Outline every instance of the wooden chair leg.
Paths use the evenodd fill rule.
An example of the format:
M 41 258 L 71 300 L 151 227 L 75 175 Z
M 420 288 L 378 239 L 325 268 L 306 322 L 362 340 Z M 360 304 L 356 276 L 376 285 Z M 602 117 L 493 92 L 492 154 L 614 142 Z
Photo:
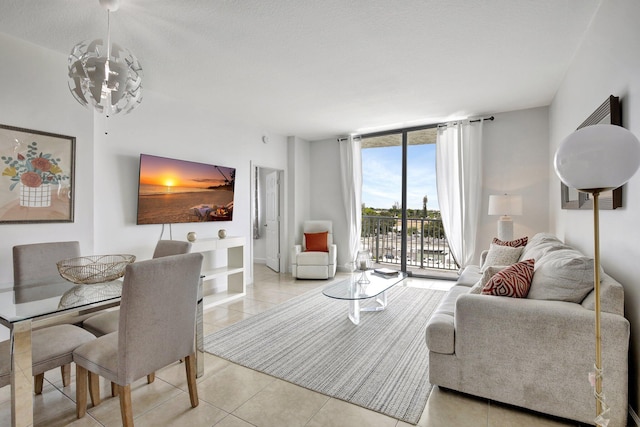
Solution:
M 117 385 L 113 382 L 111 382 L 111 393 L 112 397 L 114 397 L 118 396 L 118 389 Z
M 86 412 L 87 400 L 87 381 L 88 371 L 84 368 L 79 365 L 76 365 L 76 413 L 78 419 L 83 418 Z
M 34 376 L 34 393 L 38 395 L 42 393 L 44 380 L 44 373 L 42 373 Z
M 155 378 L 155 372 L 147 375 L 147 380 L 148 384 L 150 384 L 154 382 Z
M 190 355 L 185 358 L 185 364 L 186 372 L 188 387 L 192 409 L 193 408 L 197 407 L 199 403 L 196 380 L 196 360 L 195 355 Z
M 61 366 L 61 374 L 63 382 L 63 386 L 66 387 L 70 385 L 71 381 L 71 367 L 70 363 L 65 365 Z
M 133 420 L 131 400 L 131 390 L 130 385 L 123 386 L 117 385 L 118 389 L 123 427 L 134 427 Z
M 89 372 L 88 375 L 89 394 L 90 394 L 92 405 L 95 407 L 99 405 L 101 401 L 100 395 L 99 384 L 99 376 L 93 372 Z

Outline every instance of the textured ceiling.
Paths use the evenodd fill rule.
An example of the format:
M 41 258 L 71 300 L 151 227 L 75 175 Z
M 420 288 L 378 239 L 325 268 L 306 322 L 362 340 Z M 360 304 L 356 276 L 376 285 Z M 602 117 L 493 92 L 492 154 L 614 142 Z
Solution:
M 601 0 L 327 0 L 122 0 L 120 9 L 111 15 L 112 40 L 132 50 L 144 68 L 144 89 L 190 101 L 222 119 L 241 120 L 264 131 L 314 140 L 354 132 L 371 132 L 394 127 L 411 126 L 476 115 L 549 105 L 597 9 Z M 95 0 L 2 0 L 0 7 L 0 31 L 67 55 L 78 41 L 106 37 L 106 13 Z M 61 76 L 60 83 L 66 85 L 67 76 Z

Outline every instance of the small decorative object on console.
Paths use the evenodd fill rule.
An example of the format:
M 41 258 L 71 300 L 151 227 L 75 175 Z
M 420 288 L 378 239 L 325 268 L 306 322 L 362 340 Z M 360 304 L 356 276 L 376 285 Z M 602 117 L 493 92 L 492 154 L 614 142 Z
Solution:
M 197 234 L 194 232 L 189 232 L 187 235 L 187 239 L 189 242 L 193 242 L 196 241 L 197 237 Z
M 218 236 L 220 239 L 224 239 L 226 236 L 226 230 L 224 229 L 220 229 L 218 232 Z

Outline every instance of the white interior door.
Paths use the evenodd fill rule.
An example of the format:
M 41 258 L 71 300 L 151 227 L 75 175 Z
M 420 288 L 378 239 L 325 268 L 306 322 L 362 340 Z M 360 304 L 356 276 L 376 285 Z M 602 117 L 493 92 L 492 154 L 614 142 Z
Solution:
M 266 230 L 266 265 L 276 272 L 280 272 L 280 243 L 279 238 L 280 234 L 279 193 L 278 171 L 274 171 L 267 174 L 266 179 L 266 186 L 265 191 L 266 195 L 265 206 Z

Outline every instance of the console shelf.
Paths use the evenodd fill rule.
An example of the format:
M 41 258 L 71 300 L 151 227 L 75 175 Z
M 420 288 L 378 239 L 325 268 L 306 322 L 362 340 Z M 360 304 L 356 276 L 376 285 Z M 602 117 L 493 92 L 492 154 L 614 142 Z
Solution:
M 245 268 L 244 263 L 244 252 L 245 238 L 241 236 L 237 237 L 233 236 L 222 239 L 217 238 L 199 239 L 192 243 L 191 252 L 201 252 L 204 256 L 202 271 L 203 289 L 203 303 L 204 309 L 240 298 L 246 295 L 246 285 L 244 275 Z M 216 252 L 226 250 L 226 265 L 216 264 L 216 258 L 220 258 Z

